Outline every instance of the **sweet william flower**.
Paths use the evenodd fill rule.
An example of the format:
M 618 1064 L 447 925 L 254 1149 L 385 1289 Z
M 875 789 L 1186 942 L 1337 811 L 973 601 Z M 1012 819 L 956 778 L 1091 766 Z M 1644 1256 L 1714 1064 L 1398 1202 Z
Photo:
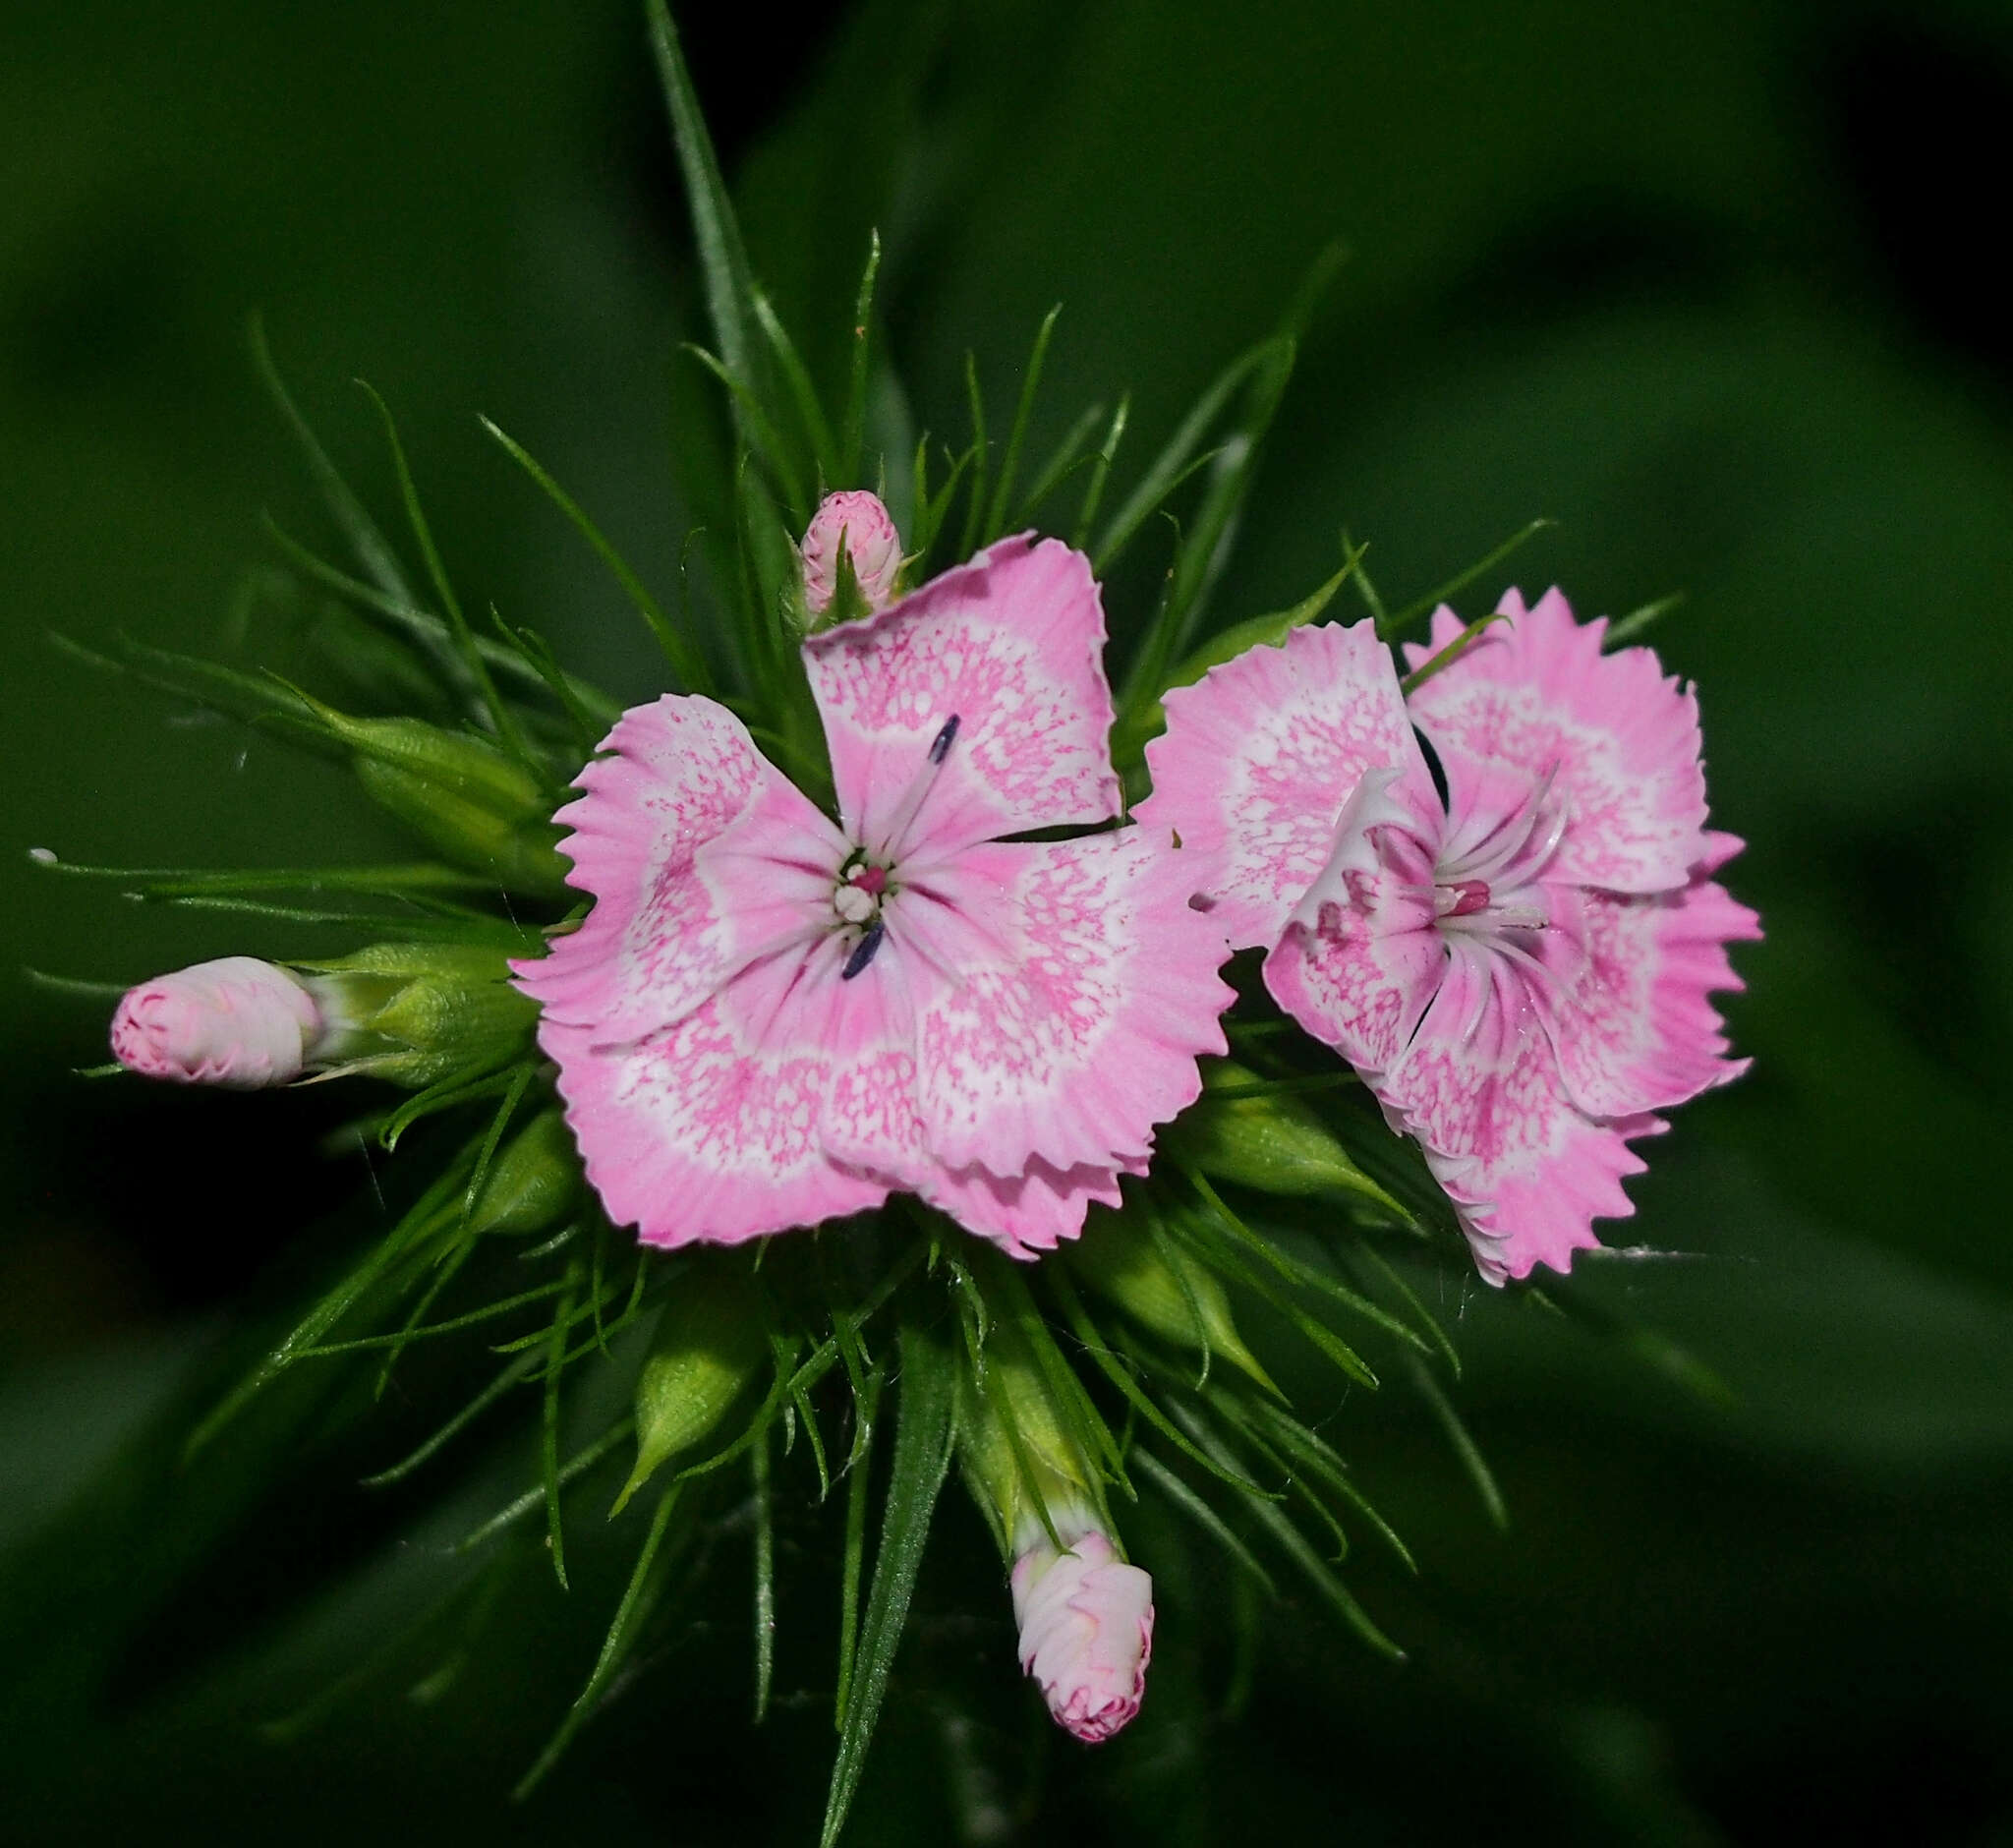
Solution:
M 1116 1201 L 1119 1174 L 1144 1168 L 1154 1127 L 1198 1095 L 1197 1054 L 1222 1050 L 1221 940 L 1185 902 L 1193 885 L 1166 830 L 1127 828 L 1056 842 L 1006 838 L 1036 829 L 1116 821 L 1122 796 L 1105 748 L 1113 708 L 1102 666 L 1103 610 L 1087 559 L 1058 541 L 1005 540 L 876 616 L 814 635 L 802 651 L 830 748 L 839 816 L 831 820 L 761 756 L 737 717 L 705 697 L 667 696 L 622 716 L 560 815 L 573 884 L 597 898 L 585 925 L 519 968 L 592 1182 L 611 1215 L 651 1243 L 730 1242 L 878 1205 L 891 1190 L 910 1190 L 1022 1257 L 1077 1234 L 1091 1200 Z
M 288 1082 L 302 1074 L 323 1035 L 323 1021 L 316 1002 L 302 983 L 274 964 L 244 955 L 207 961 L 153 978 L 129 990 L 117 1005 L 110 1030 L 111 1051 L 122 1066 L 144 1076 L 253 1090 Z
M 1458 1211 L 1483 1277 L 1496 1284 L 1597 1243 L 1590 1222 L 1634 1211 L 1619 1183 L 1644 1166 L 1627 1144 L 1665 1127 L 1655 1113 L 1739 1074 L 1708 995 L 1737 987 L 1725 945 L 1758 935 L 1757 920 L 1711 877 L 1742 843 L 1708 828 L 1696 702 L 1642 647 L 1603 654 L 1604 620 L 1579 625 L 1557 590 L 1528 609 L 1513 590 L 1481 640 L 1406 701 L 1373 625 L 1299 629 L 1280 648 L 1258 648 L 1167 697 L 1168 733 L 1149 750 L 1156 793 L 1138 812 L 1217 862 L 1206 892 L 1229 943 L 1266 947 L 1265 981 L 1281 1007 L 1361 1071 L 1396 1126 L 1415 1135 Z M 1428 644 L 1409 651 L 1415 667 L 1460 634 L 1459 618 L 1442 608 Z M 1444 802 L 1411 730 L 1414 722 L 1434 747 L 1446 780 Z
M 868 491 L 840 491 L 826 496 L 814 514 L 801 545 L 806 606 L 816 616 L 830 609 L 836 590 L 841 545 L 849 556 L 853 574 L 868 610 L 876 613 L 891 602 L 902 558 L 899 537 L 892 518 L 879 496 Z
M 1068 1539 L 1066 1549 L 1059 1552 L 1045 1534 L 1021 1550 L 1010 1575 L 1013 1604 L 1019 1631 L 1019 1656 L 1023 1670 L 1037 1682 L 1055 1719 L 1080 1741 L 1097 1744 L 1116 1735 L 1137 1714 L 1142 1701 L 1154 1622 L 1151 1577 L 1144 1570 L 1119 1560 L 1108 1535 L 1091 1526 Z

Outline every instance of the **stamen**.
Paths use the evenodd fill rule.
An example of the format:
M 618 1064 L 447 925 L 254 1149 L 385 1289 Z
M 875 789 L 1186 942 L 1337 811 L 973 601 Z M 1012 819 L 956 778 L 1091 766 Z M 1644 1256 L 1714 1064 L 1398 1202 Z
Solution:
M 877 907 L 875 896 L 863 884 L 849 883 L 835 889 L 833 901 L 835 913 L 848 924 L 863 925 L 876 914 Z
M 934 785 L 959 729 L 959 715 L 952 714 L 937 734 L 927 751 L 925 763 L 907 788 L 873 850 L 873 859 L 884 862 L 898 862 L 908 834 Z
M 885 939 L 886 929 L 884 922 L 877 918 L 864 934 L 849 955 L 841 970 L 841 980 L 849 981 L 861 973 L 873 959 Z

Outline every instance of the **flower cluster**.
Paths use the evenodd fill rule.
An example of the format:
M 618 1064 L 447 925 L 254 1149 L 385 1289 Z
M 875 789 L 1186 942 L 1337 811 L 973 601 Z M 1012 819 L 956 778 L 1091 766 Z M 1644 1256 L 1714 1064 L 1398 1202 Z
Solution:
M 1075 1738 L 1108 1741 L 1140 1711 L 1155 1624 L 1153 1578 L 1127 1554 L 1112 1507 L 1150 1491 L 1268 1594 L 1267 1542 L 1371 1648 L 1399 1654 L 1283 1503 L 1406 1548 L 1237 1323 L 1247 1300 L 1358 1388 L 1415 1387 L 1486 1482 L 1433 1368 L 1454 1351 L 1407 1268 L 1510 1283 L 1595 1245 L 1664 1111 L 1739 1072 L 1711 1000 L 1757 922 L 1717 881 L 1740 842 L 1708 827 L 1696 702 L 1649 654 L 1575 617 L 1558 591 L 1467 627 L 1447 608 L 1400 665 L 1359 553 L 1301 606 L 1195 634 L 1295 343 L 1293 323 L 1232 364 L 1094 533 L 1126 412 L 1087 415 L 1024 487 L 1016 471 L 1053 317 L 1037 337 L 995 476 L 975 378 L 971 445 L 933 481 L 932 446 L 870 440 L 871 329 L 876 244 L 860 289 L 845 415 L 831 415 L 750 273 L 666 15 L 652 26 L 703 246 L 733 452 L 692 431 L 691 478 L 719 486 L 705 626 L 674 623 L 574 500 L 509 437 L 490 433 L 613 568 L 682 689 L 628 709 L 569 672 L 533 630 L 468 623 L 385 417 L 428 593 L 311 436 L 309 454 L 364 579 L 288 543 L 289 559 L 399 653 L 412 713 L 356 678 L 365 717 L 287 682 L 129 643 L 115 666 L 341 761 L 429 856 L 407 865 L 158 874 L 42 863 L 129 881 L 145 896 L 371 933 L 366 947 L 328 960 L 223 957 L 130 989 L 110 1029 L 120 1068 L 240 1090 L 362 1074 L 412 1093 L 343 1133 L 431 1150 L 386 1176 L 347 1273 L 312 1301 L 188 1441 L 199 1454 L 249 1399 L 296 1364 L 375 1366 L 380 1394 L 410 1342 L 467 1335 L 461 1409 L 374 1482 L 405 1480 L 505 1401 L 537 1422 L 538 1476 L 465 1542 L 539 1550 L 565 1586 L 569 1503 L 606 1489 L 642 1538 L 592 1676 L 531 1781 L 633 1661 L 673 1559 L 701 1532 L 755 1532 L 757 1715 L 773 1678 L 776 1455 L 806 1457 L 846 1520 L 828 1848 L 845 1821 L 940 1488 L 953 1460 L 1000 1548 L 1025 1673 Z M 1102 579 L 1222 434 L 1224 443 L 1115 697 Z M 1040 535 L 1069 479 L 1086 484 L 1069 541 Z M 1319 618 L 1352 573 L 1372 616 L 1352 626 Z M 574 1367 L 616 1368 L 615 1389 L 570 1395 Z M 866 1579 L 872 1482 L 883 1513 Z M 569 1457 L 565 1432 L 604 1419 Z
M 1148 1173 L 1158 1126 L 1195 1103 L 1234 993 L 1217 971 L 1235 950 L 1262 949 L 1264 983 L 1286 1013 L 1351 1064 L 1447 1189 L 1484 1278 L 1497 1285 L 1595 1243 L 1592 1219 L 1631 1211 L 1619 1180 L 1642 1167 L 1627 1143 L 1663 1127 L 1655 1113 L 1737 1074 L 1708 994 L 1737 985 L 1725 949 L 1757 927 L 1712 877 L 1740 843 L 1707 828 L 1696 704 L 1641 648 L 1603 653 L 1603 623 L 1579 624 L 1556 590 L 1528 608 L 1514 591 L 1478 638 L 1445 608 L 1409 661 L 1422 681 L 1409 697 L 1373 623 L 1298 627 L 1166 694 L 1167 731 L 1146 749 L 1154 789 L 1128 816 L 1104 741 L 1113 724 L 1101 597 L 1087 557 L 1055 540 L 1009 537 L 891 604 L 893 523 L 876 497 L 855 491 L 827 500 L 802 545 L 807 605 L 829 606 L 831 551 L 853 546 L 870 613 L 809 635 L 801 654 L 833 767 L 837 815 L 827 815 L 760 752 L 743 722 L 711 698 L 670 695 L 622 715 L 578 779 L 559 845 L 593 909 L 514 968 L 600 1204 L 646 1244 L 732 1243 L 867 1210 L 905 1190 L 1021 1260 L 1081 1236 L 1090 1204 L 1120 1204 L 1120 1176 Z M 1061 1722 L 1086 1741 L 1110 1737 L 1137 1711 L 1152 1630 L 1151 1584 L 1076 1496 L 1088 1471 L 1068 1461 L 1049 1473 L 1065 1515 L 1021 1513 L 1008 1539 L 1023 1662 Z M 141 986 L 120 1004 L 113 1049 L 135 1070 L 239 1086 L 287 1081 L 360 1035 L 340 1014 L 338 981 L 234 957 Z M 983 1492 L 1002 1509 L 1021 1498 L 1007 1468 Z

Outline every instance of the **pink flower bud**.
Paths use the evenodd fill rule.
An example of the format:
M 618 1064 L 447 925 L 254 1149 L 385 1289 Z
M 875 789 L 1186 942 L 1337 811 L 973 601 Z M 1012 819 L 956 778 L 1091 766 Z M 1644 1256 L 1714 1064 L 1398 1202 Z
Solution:
M 1020 1632 L 1019 1655 L 1024 1671 L 1037 1681 L 1056 1720 L 1079 1740 L 1093 1744 L 1113 1737 L 1135 1717 L 1141 1703 L 1153 1630 L 1152 1580 L 1143 1569 L 1118 1561 L 1108 1536 L 1093 1529 L 1060 1554 L 1044 1539 L 1021 1553 L 1010 1574 L 1013 1601 Z
M 273 964 L 249 957 L 233 956 L 197 964 L 129 989 L 115 1011 L 110 1033 L 111 1051 L 125 1068 L 145 1076 L 249 1089 L 285 1083 L 301 1073 L 323 1030 L 318 1009 L 302 984 Z
M 901 541 L 888 509 L 876 494 L 865 491 L 844 491 L 829 494 L 816 510 L 801 546 L 807 606 L 814 615 L 827 611 L 835 592 L 839 544 L 842 538 L 860 590 L 869 609 L 877 611 L 891 602 L 895 578 L 901 562 Z

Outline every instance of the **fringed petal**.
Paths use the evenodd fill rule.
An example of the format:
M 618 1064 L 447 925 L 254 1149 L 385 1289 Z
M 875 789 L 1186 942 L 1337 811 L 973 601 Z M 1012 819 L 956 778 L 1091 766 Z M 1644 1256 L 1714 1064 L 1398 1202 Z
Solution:
M 1231 947 L 1272 946 L 1331 856 L 1339 816 L 1365 773 L 1379 769 L 1396 772 L 1387 792 L 1428 842 L 1437 840 L 1442 824 L 1438 800 L 1411 728 L 1389 653 L 1367 621 L 1349 627 L 1330 624 L 1295 629 L 1281 646 L 1258 646 L 1164 698 L 1168 731 L 1146 747 L 1154 793 L 1135 810 L 1139 822 L 1173 830 L 1207 880 L 1212 919 Z
M 1634 894 L 1681 888 L 1703 853 L 1706 807 L 1696 696 L 1663 670 L 1646 647 L 1602 654 L 1606 620 L 1578 623 L 1556 588 L 1527 609 L 1515 589 L 1498 606 L 1511 620 L 1492 626 L 1461 657 L 1412 694 L 1409 711 L 1438 753 L 1447 777 L 1454 837 L 1470 807 L 1501 808 L 1499 797 L 1477 797 L 1476 784 L 1509 780 L 1525 786 L 1551 773 L 1566 826 L 1544 875 L 1548 880 Z M 1416 667 L 1461 634 L 1461 619 L 1445 607 L 1436 612 L 1429 643 L 1408 646 L 1408 660 Z
M 1234 996 L 1215 972 L 1225 953 L 1219 935 L 1187 903 L 1193 881 L 1164 830 L 1134 829 L 1064 842 L 977 846 L 921 882 L 938 895 L 928 910 L 913 909 L 921 893 L 903 893 L 891 932 L 900 932 L 899 950 L 931 961 L 941 978 L 933 996 L 918 999 L 917 1086 L 927 1147 L 949 1170 L 979 1165 L 1001 1178 L 1018 1176 L 1037 1158 L 1063 1171 L 1081 1166 L 1104 1170 L 1146 1155 L 1153 1126 L 1176 1115 L 1200 1093 L 1196 1056 L 1226 1050 L 1218 1017 Z
M 849 833 L 875 852 L 897 846 L 904 858 L 938 858 L 965 845 L 1039 827 L 1107 822 L 1122 813 L 1122 798 L 1106 745 L 1114 712 L 1102 662 L 1106 622 L 1088 559 L 1058 542 L 1023 535 L 1001 541 L 966 564 L 947 571 L 878 616 L 827 630 L 806 642 L 803 657 L 825 723 L 842 817 Z M 920 809 L 909 804 L 926 768 L 937 770 Z M 955 733 L 939 751 L 951 720 Z

